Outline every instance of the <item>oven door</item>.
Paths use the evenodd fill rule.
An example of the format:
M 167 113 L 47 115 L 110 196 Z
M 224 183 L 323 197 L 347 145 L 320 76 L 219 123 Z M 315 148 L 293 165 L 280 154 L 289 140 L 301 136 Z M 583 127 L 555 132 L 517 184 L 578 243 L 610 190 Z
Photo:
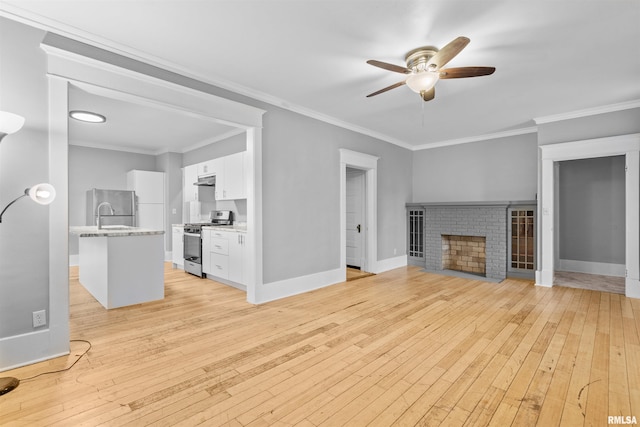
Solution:
M 201 264 L 202 249 L 201 248 L 201 233 L 196 233 L 184 232 L 184 257 L 185 261 L 189 261 L 197 264 Z

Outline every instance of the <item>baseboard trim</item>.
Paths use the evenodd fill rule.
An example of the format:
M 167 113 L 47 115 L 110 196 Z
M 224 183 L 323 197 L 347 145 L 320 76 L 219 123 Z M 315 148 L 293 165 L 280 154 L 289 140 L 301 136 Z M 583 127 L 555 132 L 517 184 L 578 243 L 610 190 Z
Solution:
M 377 274 L 381 273 L 397 268 L 404 267 L 408 265 L 408 255 L 399 256 L 382 260 L 378 260 L 372 272 Z
M 0 339 L 0 372 L 13 369 L 51 359 L 69 354 L 69 348 L 68 341 L 66 349 L 49 347 L 46 343 L 52 344 L 50 328 L 45 330 L 32 332 Z
M 267 283 L 256 288 L 257 300 L 253 303 L 260 304 L 307 292 L 329 286 L 346 281 L 346 270 L 343 268 L 335 269 L 303 276 Z
M 560 259 L 556 270 L 601 275 L 619 277 L 625 277 L 625 272 L 626 268 L 625 264 L 619 264 L 581 261 L 573 260 Z

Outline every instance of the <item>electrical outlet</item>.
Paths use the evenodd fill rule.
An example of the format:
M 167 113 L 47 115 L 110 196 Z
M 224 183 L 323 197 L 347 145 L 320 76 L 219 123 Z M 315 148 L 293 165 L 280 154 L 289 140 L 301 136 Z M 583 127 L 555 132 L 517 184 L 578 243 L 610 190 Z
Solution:
M 177 209 L 175 208 L 172 209 L 172 214 L 177 214 Z
M 47 325 L 46 324 L 46 310 L 39 310 L 41 311 L 36 311 L 32 313 L 33 317 L 33 327 L 38 327 Z
M 393 253 L 395 256 L 397 253 L 397 248 L 394 248 Z

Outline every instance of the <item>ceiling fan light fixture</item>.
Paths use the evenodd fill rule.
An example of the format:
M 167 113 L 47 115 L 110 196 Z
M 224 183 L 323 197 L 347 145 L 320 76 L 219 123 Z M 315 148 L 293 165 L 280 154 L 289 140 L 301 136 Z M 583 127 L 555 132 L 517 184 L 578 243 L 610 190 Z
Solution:
M 427 91 L 433 88 L 439 79 L 439 72 L 427 71 L 425 70 L 409 75 L 406 81 L 407 86 L 413 91 L 419 94 L 423 92 Z
M 102 123 L 106 122 L 106 117 L 102 115 L 88 111 L 74 110 L 69 112 L 69 116 L 74 119 L 84 122 L 93 123 Z

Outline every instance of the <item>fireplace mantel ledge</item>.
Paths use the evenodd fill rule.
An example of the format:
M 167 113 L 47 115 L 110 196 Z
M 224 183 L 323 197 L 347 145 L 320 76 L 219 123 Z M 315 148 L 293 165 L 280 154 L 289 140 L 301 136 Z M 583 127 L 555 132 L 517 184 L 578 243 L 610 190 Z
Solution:
M 528 205 L 537 205 L 537 201 L 533 200 L 523 201 L 479 201 L 457 202 L 420 202 L 422 203 L 415 202 L 407 203 L 405 207 L 488 207 L 486 206 L 495 207 L 502 207 Z

